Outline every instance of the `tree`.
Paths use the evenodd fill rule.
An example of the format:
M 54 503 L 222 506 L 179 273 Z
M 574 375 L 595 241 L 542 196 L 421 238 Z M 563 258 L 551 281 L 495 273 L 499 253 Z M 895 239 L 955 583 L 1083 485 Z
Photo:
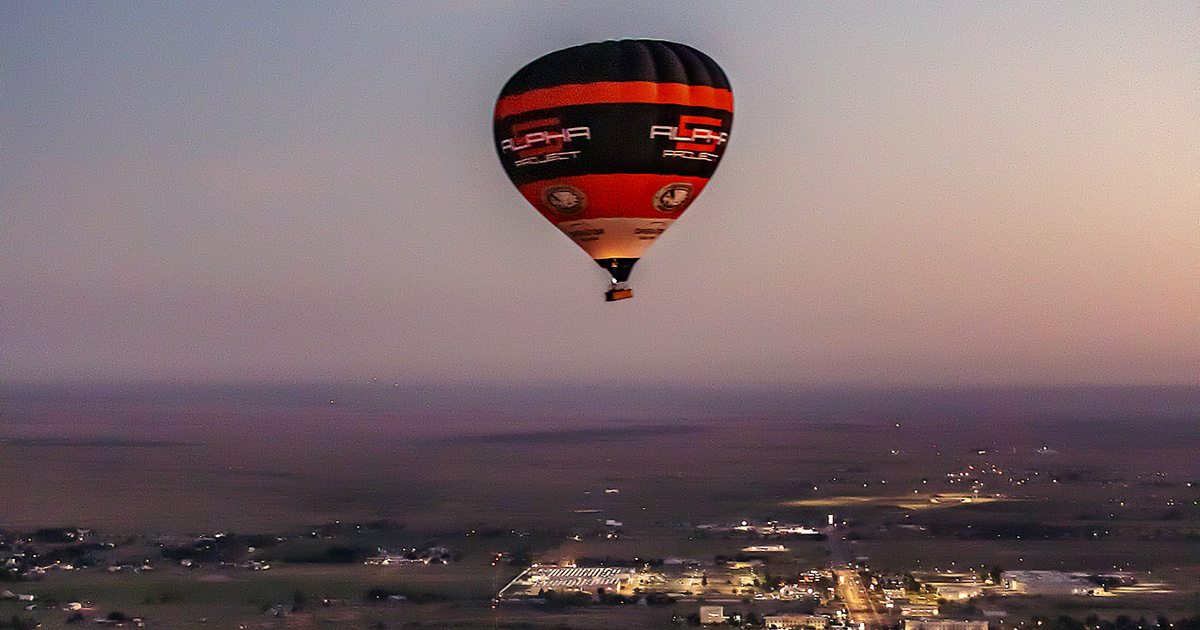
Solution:
M 11 616 L 10 626 L 16 630 L 35 630 L 40 624 L 35 619 L 29 618 L 22 618 L 16 615 Z
M 1058 627 L 1064 630 L 1085 630 L 1085 626 L 1084 623 L 1068 615 L 1060 615 L 1057 619 Z
M 920 583 L 915 578 L 912 574 L 905 574 L 905 590 L 912 593 L 916 593 L 920 591 L 921 587 Z
M 1195 616 L 1193 617 L 1181 619 L 1174 623 L 1175 630 L 1200 630 L 1200 616 Z
M 991 579 L 993 584 L 1002 584 L 1002 578 L 1003 570 L 999 565 L 994 565 L 991 569 L 989 576 Z

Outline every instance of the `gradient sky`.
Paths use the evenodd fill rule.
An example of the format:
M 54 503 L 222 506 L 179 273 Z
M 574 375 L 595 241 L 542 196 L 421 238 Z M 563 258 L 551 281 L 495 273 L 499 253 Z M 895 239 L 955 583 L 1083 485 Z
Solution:
M 1196 382 L 1200 188 L 1200 4 L 1193 2 L 1029 3 L 569 2 L 515 1 L 411 3 L 13 2 L 0 9 L 0 291 L 0 374 L 6 382 L 389 380 L 426 383 L 622 383 L 745 386 L 1135 383 Z M 724 67 L 734 86 L 736 111 L 729 151 L 705 193 L 640 262 L 632 277 L 636 299 L 605 305 L 606 273 L 525 203 L 507 180 L 492 149 L 491 117 L 496 95 L 510 73 L 542 54 L 577 43 L 631 37 L 670 39 L 702 49 Z

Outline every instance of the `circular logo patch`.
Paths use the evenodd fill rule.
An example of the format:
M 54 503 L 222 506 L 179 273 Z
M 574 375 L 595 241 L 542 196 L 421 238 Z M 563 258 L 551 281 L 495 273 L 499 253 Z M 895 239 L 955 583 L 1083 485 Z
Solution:
M 548 208 L 560 214 L 573 215 L 582 211 L 586 206 L 586 197 L 583 192 L 572 186 L 559 184 L 546 187 L 542 192 L 542 200 Z
M 688 183 L 674 183 L 661 188 L 654 196 L 654 207 L 662 213 L 672 213 L 682 211 L 690 202 L 693 196 L 694 186 Z

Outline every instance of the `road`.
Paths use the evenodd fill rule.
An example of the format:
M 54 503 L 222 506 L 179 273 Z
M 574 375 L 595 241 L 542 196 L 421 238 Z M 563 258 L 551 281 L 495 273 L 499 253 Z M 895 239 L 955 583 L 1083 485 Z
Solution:
M 849 620 L 853 623 L 862 623 L 866 629 L 880 628 L 891 623 L 888 617 L 877 612 L 877 605 L 871 597 L 856 571 L 845 568 L 835 568 L 834 572 L 837 582 L 836 591 L 841 600 L 845 603 L 849 616 Z
M 879 613 L 875 602 L 870 595 L 858 574 L 847 561 L 846 541 L 841 532 L 834 526 L 828 526 L 822 530 L 826 537 L 826 542 L 830 557 L 831 566 L 836 580 L 836 592 L 840 600 L 846 604 L 850 622 L 863 624 L 866 629 L 880 628 L 893 623 L 889 616 Z

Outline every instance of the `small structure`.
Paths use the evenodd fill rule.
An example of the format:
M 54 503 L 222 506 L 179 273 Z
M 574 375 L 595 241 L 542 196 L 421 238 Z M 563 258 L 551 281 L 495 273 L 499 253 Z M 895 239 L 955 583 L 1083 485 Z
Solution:
M 984 620 L 977 621 L 967 620 L 935 619 L 909 619 L 905 621 L 904 630 L 988 630 L 988 622 Z
M 982 594 L 982 584 L 978 583 L 951 583 L 947 584 L 938 584 L 934 585 L 938 597 L 949 600 L 962 600 L 977 597 Z
M 754 545 L 743 548 L 741 552 L 752 553 L 768 553 L 787 552 L 788 548 L 784 545 L 772 544 L 770 545 Z
M 897 609 L 902 617 L 920 617 L 935 616 L 939 614 L 939 606 L 935 603 L 930 603 L 916 602 L 903 598 L 892 600 L 893 607 Z
M 1035 595 L 1086 595 L 1098 590 L 1098 586 L 1081 576 L 1055 571 L 1045 571 L 1029 570 L 1027 571 L 1005 571 L 1002 576 L 1003 583 L 1006 588 L 1022 594 Z
M 811 628 L 815 630 L 824 630 L 827 626 L 830 618 L 820 615 L 799 614 L 789 613 L 783 614 L 768 615 L 763 618 L 765 624 L 768 629 L 784 629 L 788 630 L 806 628 Z
M 885 597 L 892 599 L 905 597 L 906 593 L 906 581 L 904 576 L 895 574 L 882 574 L 877 577 L 879 587 Z
M 725 618 L 723 606 L 701 606 L 699 609 L 700 620 L 702 624 L 717 624 L 724 623 Z

